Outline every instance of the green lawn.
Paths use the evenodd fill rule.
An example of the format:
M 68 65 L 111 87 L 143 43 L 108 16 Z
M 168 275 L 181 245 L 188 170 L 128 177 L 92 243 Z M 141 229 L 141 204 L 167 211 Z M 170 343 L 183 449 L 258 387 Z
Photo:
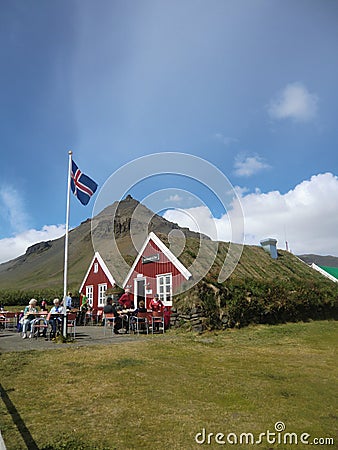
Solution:
M 260 433 L 275 431 L 275 423 L 282 421 L 286 427 L 284 432 L 309 433 L 309 443 L 315 438 L 335 438 L 335 445 L 321 445 L 320 448 L 335 448 L 337 444 L 337 357 L 335 353 L 338 323 L 322 321 L 271 326 L 252 326 L 245 329 L 199 335 L 172 331 L 163 336 L 109 346 L 81 347 L 71 344 L 60 350 L 1 354 L 1 381 L 3 392 L 0 410 L 0 426 L 8 450 L 42 449 L 173 449 L 222 448 L 293 449 L 310 448 L 304 444 L 293 445 L 267 442 L 263 436 L 261 444 L 247 445 L 215 444 L 215 435 L 222 432 L 225 437 L 218 436 L 218 440 L 234 439 L 242 433 L 253 433 L 257 440 Z M 204 445 L 196 443 L 195 436 L 206 429 L 206 439 Z M 210 432 L 212 444 L 207 444 L 207 436 Z M 282 440 L 285 434 L 279 433 L 277 437 Z

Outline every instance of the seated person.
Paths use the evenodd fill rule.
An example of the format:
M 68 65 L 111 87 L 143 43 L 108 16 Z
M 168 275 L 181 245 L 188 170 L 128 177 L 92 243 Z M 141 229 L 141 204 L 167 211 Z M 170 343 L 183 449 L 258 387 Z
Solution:
M 51 326 L 52 327 L 51 338 L 55 338 L 57 330 L 61 328 L 63 320 L 63 316 L 65 312 L 64 306 L 60 306 L 60 301 L 57 297 L 53 302 L 54 305 L 47 316 L 47 320 Z M 54 315 L 56 315 L 57 316 L 52 317 L 50 317 Z M 58 316 L 59 313 L 60 316 Z
M 122 309 L 129 309 L 132 307 L 133 301 L 133 295 L 131 294 L 129 289 L 125 289 L 125 293 L 120 297 L 118 301 Z
M 153 312 L 158 312 L 162 313 L 164 309 L 164 306 L 162 302 L 159 298 L 159 294 L 155 294 L 153 299 L 150 301 L 149 306 Z M 160 324 L 158 320 L 156 320 L 154 324 L 154 330 L 159 331 Z
M 115 304 L 112 304 L 112 297 L 108 297 L 106 303 L 106 304 L 103 309 L 104 314 L 114 314 L 115 319 L 114 328 L 114 333 L 119 335 L 118 330 L 120 329 L 124 326 L 122 317 L 120 317 L 116 308 Z M 105 317 L 104 320 L 106 320 Z
M 164 306 L 162 302 L 159 298 L 159 295 L 157 294 L 155 294 L 153 299 L 150 301 L 149 306 L 152 311 L 157 312 L 162 312 L 164 308 Z
M 139 303 L 139 305 L 137 309 L 133 312 L 133 316 L 134 315 L 138 316 L 136 315 L 140 312 L 141 313 L 147 313 L 147 308 L 145 307 L 145 303 L 142 299 Z
M 23 327 L 22 331 L 23 331 L 22 337 L 24 340 L 27 336 L 27 333 L 31 326 L 31 322 L 36 318 L 35 314 L 33 314 L 38 312 L 38 310 L 36 307 L 37 303 L 37 299 L 32 299 L 29 301 L 29 305 L 25 307 L 24 311 L 23 320 Z M 28 336 L 31 337 L 31 336 L 32 335 Z
M 135 310 L 134 311 L 131 318 L 130 319 L 130 329 L 134 331 L 135 331 L 135 325 L 136 321 L 135 317 L 139 316 L 138 315 L 138 313 L 147 313 L 147 310 L 145 306 L 145 302 L 142 300 L 141 300 L 137 309 Z M 144 322 L 146 321 L 143 318 Z

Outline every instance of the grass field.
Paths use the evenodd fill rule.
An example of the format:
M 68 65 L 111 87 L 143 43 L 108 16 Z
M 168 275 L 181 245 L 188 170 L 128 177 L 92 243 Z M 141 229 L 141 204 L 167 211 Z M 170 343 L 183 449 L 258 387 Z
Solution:
M 284 433 L 309 434 L 308 441 L 312 442 L 314 438 L 334 438 L 335 445 L 320 445 L 320 448 L 337 448 L 337 361 L 336 348 L 338 327 L 336 322 L 325 321 L 271 326 L 258 326 L 237 330 L 199 335 L 180 332 L 169 332 L 165 335 L 111 346 L 81 347 L 71 344 L 60 350 L 1 354 L 1 371 L 2 399 L 0 409 L 0 426 L 8 450 L 33 449 L 45 450 L 50 449 L 177 449 L 218 448 L 296 449 L 309 448 L 306 444 L 283 444 Z M 261 444 L 239 444 L 240 433 L 252 433 L 257 441 L 261 432 L 275 432 L 276 422 L 283 422 L 286 428 L 283 433 L 276 433 L 276 442 L 268 442 L 263 435 Z M 214 436 L 218 433 L 224 433 L 216 438 L 225 445 L 216 444 Z M 203 441 L 203 428 L 207 431 L 204 444 L 195 441 Z M 210 439 L 211 444 L 207 444 L 208 433 L 213 433 Z M 230 445 L 237 439 L 238 445 Z

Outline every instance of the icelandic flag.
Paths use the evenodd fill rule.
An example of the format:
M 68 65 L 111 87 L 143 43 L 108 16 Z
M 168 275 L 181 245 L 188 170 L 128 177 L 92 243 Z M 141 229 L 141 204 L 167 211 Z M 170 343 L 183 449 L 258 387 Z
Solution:
M 74 194 L 79 200 L 83 205 L 87 205 L 91 197 L 95 192 L 98 186 L 96 182 L 86 175 L 82 173 L 74 161 L 72 160 L 71 185 L 71 189 Z

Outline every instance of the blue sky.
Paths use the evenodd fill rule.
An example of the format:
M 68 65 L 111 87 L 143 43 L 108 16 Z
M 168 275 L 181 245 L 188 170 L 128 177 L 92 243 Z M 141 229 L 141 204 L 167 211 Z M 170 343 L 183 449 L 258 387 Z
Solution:
M 245 219 L 245 242 L 259 244 L 259 239 L 269 236 L 277 237 L 282 249 L 286 238 L 295 253 L 338 254 L 338 159 L 337 155 L 338 79 L 338 3 L 334 1 L 211 0 L 147 1 L 77 1 L 3 0 L 0 5 L 1 97 L 0 143 L 1 149 L 0 182 L 0 261 L 8 260 L 24 252 L 27 245 L 59 236 L 64 231 L 68 150 L 72 148 L 77 165 L 102 186 L 115 171 L 136 158 L 160 152 L 182 152 L 205 159 L 223 172 L 240 195 Z M 174 194 L 170 197 L 179 203 L 180 211 L 170 210 L 165 216 L 185 226 L 192 213 L 204 232 L 212 218 L 204 205 L 190 205 Z M 72 197 L 70 222 L 73 227 L 92 215 L 93 201 L 85 208 Z M 166 183 L 155 178 L 147 186 L 131 189 L 133 196 L 142 201 L 152 185 L 155 190 Z M 227 239 L 224 211 L 210 208 L 219 224 L 219 238 Z M 187 183 L 186 188 L 200 194 Z

